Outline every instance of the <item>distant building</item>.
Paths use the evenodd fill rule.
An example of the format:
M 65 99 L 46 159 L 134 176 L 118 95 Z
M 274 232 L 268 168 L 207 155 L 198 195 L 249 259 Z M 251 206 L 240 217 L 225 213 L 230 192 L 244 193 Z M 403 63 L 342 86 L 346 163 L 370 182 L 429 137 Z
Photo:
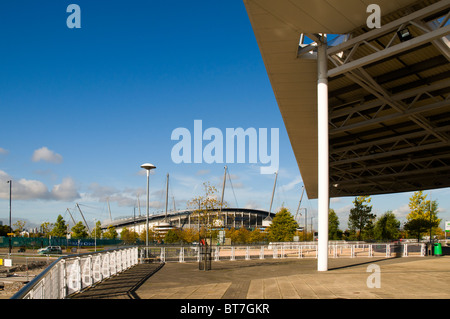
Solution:
M 211 216 L 217 220 L 213 224 L 218 228 L 239 228 L 243 227 L 249 229 L 261 228 L 263 229 L 268 226 L 266 218 L 272 219 L 276 214 L 263 210 L 240 208 L 223 208 L 221 214 L 219 209 L 214 210 Z M 183 229 L 188 228 L 199 229 L 201 225 L 198 216 L 193 215 L 194 210 L 180 210 L 178 211 L 168 212 L 167 215 L 163 213 L 149 216 L 149 228 L 155 230 L 165 233 L 168 229 L 175 228 Z M 119 219 L 102 223 L 101 227 L 104 232 L 109 226 L 113 226 L 119 234 L 125 228 L 132 230 L 138 233 L 143 233 L 146 229 L 146 215 L 131 217 Z M 215 218 L 220 216 L 220 218 Z

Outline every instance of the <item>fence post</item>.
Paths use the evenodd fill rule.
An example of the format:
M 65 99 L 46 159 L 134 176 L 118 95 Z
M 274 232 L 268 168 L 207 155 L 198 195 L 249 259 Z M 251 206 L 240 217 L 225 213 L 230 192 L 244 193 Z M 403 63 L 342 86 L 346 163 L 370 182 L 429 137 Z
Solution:
M 119 255 L 117 251 L 114 251 L 113 254 L 113 264 L 114 274 L 117 274 L 120 270 L 118 265 L 119 261 L 118 262 L 119 258 Z
M 220 248 L 221 247 L 217 246 L 215 248 L 215 261 L 219 261 L 220 259 Z
M 250 259 L 249 252 L 249 245 L 248 247 L 247 245 L 246 250 L 245 260 L 249 260 Z
M 231 248 L 231 251 L 230 260 L 235 260 L 234 247 L 233 245 Z
M 89 261 L 89 282 L 88 286 L 92 285 L 94 283 L 93 270 L 93 260 L 92 255 L 89 255 L 88 259 Z
M 184 262 L 184 247 L 181 247 L 179 255 L 179 262 L 182 263 Z
M 62 294 L 62 298 L 64 298 L 67 296 L 68 292 L 67 280 L 66 263 L 65 259 L 63 259 L 61 260 L 62 264 L 62 281 L 63 279 L 61 290 L 62 288 L 61 296 Z
M 262 245 L 260 249 L 260 259 L 264 259 L 264 245 Z
M 76 270 L 78 277 L 77 276 L 78 286 L 78 290 L 79 292 L 82 288 L 82 277 L 81 262 L 81 258 L 79 257 L 77 257 L 77 266 Z

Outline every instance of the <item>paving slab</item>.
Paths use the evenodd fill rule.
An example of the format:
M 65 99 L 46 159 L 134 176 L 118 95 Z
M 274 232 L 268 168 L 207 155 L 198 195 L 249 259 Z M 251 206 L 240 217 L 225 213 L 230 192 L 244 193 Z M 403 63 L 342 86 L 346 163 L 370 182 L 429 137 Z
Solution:
M 136 266 L 122 274 L 115 280 L 108 280 L 97 287 L 77 295 L 76 298 L 145 299 L 224 299 L 231 300 L 254 299 L 394 299 L 450 299 L 450 256 L 428 257 L 378 258 L 338 258 L 329 260 L 329 270 L 325 272 L 317 272 L 317 259 L 299 259 L 295 258 L 279 259 L 224 261 L 213 262 L 211 271 L 198 270 L 198 263 L 166 263 L 157 271 L 145 264 Z M 379 266 L 377 274 L 380 286 L 371 288 L 368 284 L 376 273 L 371 270 L 373 265 Z M 151 275 L 145 273 L 154 271 Z M 123 285 L 118 288 L 113 285 Z
M 178 264 L 167 264 L 159 271 L 145 282 L 135 293 L 140 298 L 163 298 L 163 292 L 173 286 L 186 287 L 195 282 L 205 285 L 215 282 L 226 282 L 229 286 L 223 286 L 223 290 L 216 290 L 214 298 L 257 299 L 359 299 L 375 299 L 394 298 L 399 299 L 422 298 L 450 298 L 450 256 L 440 257 L 410 257 L 385 259 L 355 258 L 330 259 L 328 272 L 316 272 L 316 259 L 302 259 L 231 261 L 213 263 L 213 269 L 205 272 L 198 270 L 198 265 L 194 263 Z M 381 288 L 371 288 L 367 286 L 368 277 L 373 274 L 367 267 L 373 263 L 379 266 Z M 211 298 L 207 295 L 191 294 L 186 298 Z M 156 289 L 160 294 L 150 293 Z

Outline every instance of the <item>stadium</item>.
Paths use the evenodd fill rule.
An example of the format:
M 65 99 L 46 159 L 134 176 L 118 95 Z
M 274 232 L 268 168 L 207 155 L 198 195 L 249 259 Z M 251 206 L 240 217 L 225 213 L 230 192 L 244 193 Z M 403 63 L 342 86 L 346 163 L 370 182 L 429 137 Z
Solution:
M 219 228 L 245 228 L 250 230 L 258 228 L 264 229 L 265 227 L 269 226 L 271 221 L 275 214 L 264 210 L 241 208 L 222 208 L 220 213 L 220 209 L 213 210 L 209 215 L 215 220 L 214 225 Z M 149 229 L 163 232 L 173 228 L 184 229 L 188 228 L 199 229 L 203 223 L 194 210 L 179 210 L 160 214 L 153 214 L 148 217 L 149 225 Z M 145 232 L 147 216 L 141 215 L 142 216 L 129 217 L 106 222 L 101 225 L 102 230 L 106 231 L 109 226 L 114 227 L 119 234 L 125 228 L 131 231 L 135 231 L 139 234 Z

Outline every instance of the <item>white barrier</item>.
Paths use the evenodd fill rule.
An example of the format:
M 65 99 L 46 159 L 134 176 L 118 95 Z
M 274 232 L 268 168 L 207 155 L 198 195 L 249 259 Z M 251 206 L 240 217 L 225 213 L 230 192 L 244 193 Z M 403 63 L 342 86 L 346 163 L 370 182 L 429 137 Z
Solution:
M 86 288 L 123 271 L 137 264 L 139 260 L 137 247 L 106 251 L 62 257 L 55 261 L 40 274 L 12 297 L 11 299 L 63 299 Z
M 213 246 L 211 252 L 211 259 L 215 261 L 233 260 L 246 260 L 271 258 L 275 259 L 288 258 L 317 258 L 318 251 L 317 244 L 311 243 L 272 243 L 268 245 L 238 246 Z M 328 247 L 328 254 L 329 258 L 346 258 L 369 257 L 384 257 L 388 258 L 393 257 L 424 256 L 426 255 L 425 243 L 411 243 L 403 244 L 381 243 L 358 243 L 330 243 Z M 195 246 L 155 246 L 150 248 L 155 259 L 161 262 L 176 262 L 199 261 L 199 249 Z

